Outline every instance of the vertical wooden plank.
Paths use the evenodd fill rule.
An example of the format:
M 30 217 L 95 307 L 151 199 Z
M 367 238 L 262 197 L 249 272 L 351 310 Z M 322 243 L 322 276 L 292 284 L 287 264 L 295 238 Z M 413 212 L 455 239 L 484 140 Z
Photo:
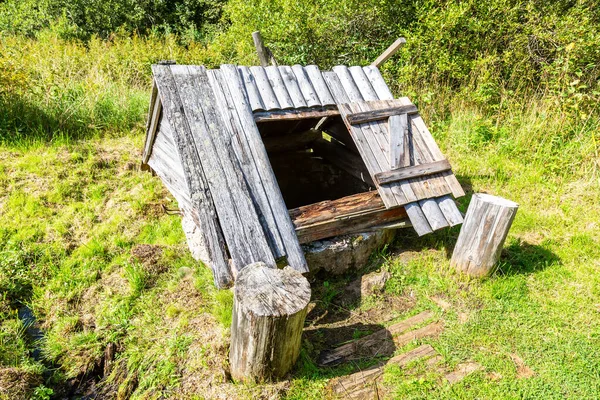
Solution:
M 384 80 L 378 68 L 374 66 L 367 66 L 363 68 L 369 80 L 379 99 L 384 100 L 392 100 L 394 97 Z
M 454 226 L 463 223 L 463 217 L 456 205 L 454 201 L 449 195 L 446 195 L 436 199 L 438 205 L 444 215 L 450 226 Z
M 293 102 L 287 90 L 282 77 L 278 68 L 274 66 L 267 66 L 264 70 L 276 96 L 281 109 L 287 109 L 294 108 Z
M 184 170 L 192 205 L 197 212 L 202 235 L 207 247 L 207 252 L 210 259 L 210 266 L 213 270 L 215 285 L 220 288 L 229 286 L 233 279 L 229 265 L 222 232 L 217 217 L 212 197 L 198 155 L 189 139 L 191 135 L 190 128 L 183 112 L 183 107 L 169 66 L 163 65 L 153 65 L 152 69 L 165 115 L 173 130 L 173 134 L 179 153 Z
M 285 255 L 285 249 L 268 199 L 269 195 L 262 184 L 259 172 L 249 146 L 246 136 L 243 131 L 236 109 L 231 105 L 229 100 L 230 96 L 228 85 L 224 81 L 220 69 L 207 71 L 210 84 L 214 91 L 217 103 L 217 107 L 222 116 L 224 123 L 234 136 L 231 141 L 231 145 L 236 155 L 243 172 L 244 177 L 250 188 L 251 194 L 254 201 L 272 251 L 276 258 L 281 257 Z
M 261 261 L 271 267 L 276 267 L 275 260 L 266 238 L 241 169 L 231 146 L 233 135 L 226 127 L 216 109 L 216 99 L 210 84 L 204 67 L 173 65 L 171 70 L 180 95 L 185 115 L 190 127 L 192 141 L 201 161 L 228 248 L 234 264 L 238 270 L 251 263 Z M 235 73 L 239 80 L 239 74 L 236 68 Z
M 238 67 L 238 68 L 242 76 L 243 81 L 245 86 L 247 97 L 250 105 L 253 111 L 261 110 L 265 110 L 265 105 L 264 105 L 258 88 L 254 77 L 250 71 L 249 67 L 243 66 Z
M 301 272 L 308 272 L 308 267 L 297 237 L 285 203 L 271 166 L 267 153 L 256 125 L 250 108 L 243 94 L 243 84 L 235 72 L 236 68 L 232 65 L 222 65 L 221 70 L 224 80 L 227 84 L 231 97 L 229 105 L 235 108 L 244 133 L 247 139 L 251 154 L 256 163 L 265 190 L 269 195 L 269 200 L 286 252 L 288 264 L 293 268 Z
M 369 101 L 374 101 L 379 99 L 377 94 L 373 88 L 362 67 L 358 66 L 349 67 L 349 71 L 364 100 Z
M 285 87 L 287 90 L 295 108 L 307 107 L 307 104 L 305 100 L 297 80 L 293 71 L 290 66 L 280 66 L 279 71 L 283 80 Z
M 433 232 L 421 208 L 417 202 L 413 202 L 405 205 L 405 209 L 413 227 L 418 235 L 422 236 Z
M 291 67 L 293 72 L 295 76 L 301 91 L 304 99 L 308 107 L 313 107 L 322 105 L 320 100 L 305 70 L 301 65 L 295 65 Z
M 390 160 L 391 168 L 395 169 L 409 166 L 408 149 L 406 145 L 407 141 L 405 139 L 407 135 L 408 125 L 408 118 L 407 114 L 390 116 L 388 122 L 390 141 Z
M 312 85 L 315 89 L 320 100 L 322 106 L 337 105 L 329 90 L 327 85 L 324 80 L 321 72 L 316 65 L 310 65 L 305 67 L 306 74 L 307 74 L 310 80 Z
M 267 111 L 281 108 L 276 96 L 270 83 L 266 73 L 263 67 L 253 66 L 249 68 L 251 73 L 254 77 L 255 82 L 260 94 L 263 103 Z M 223 65 L 220 66 L 223 68 Z

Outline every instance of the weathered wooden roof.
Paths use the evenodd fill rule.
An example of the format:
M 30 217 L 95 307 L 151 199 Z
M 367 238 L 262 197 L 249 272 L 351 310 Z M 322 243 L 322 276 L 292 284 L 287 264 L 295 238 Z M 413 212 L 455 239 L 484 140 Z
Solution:
M 226 257 L 221 250 L 223 243 L 209 243 L 223 237 L 235 266 L 239 268 L 252 262 L 261 261 L 274 265 L 276 258 L 287 256 L 289 265 L 301 271 L 307 271 L 306 264 L 256 124 L 265 115 L 299 112 L 310 116 L 340 115 L 351 136 L 350 144 L 360 155 L 387 208 L 404 207 L 416 231 L 421 234 L 462 222 L 462 217 L 450 195 L 457 197 L 464 194 L 450 167 L 409 98 L 395 99 L 376 67 L 338 66 L 331 71 L 322 71 L 316 66 L 243 67 L 223 64 L 220 69 L 207 70 L 203 67 L 178 65 L 154 65 L 153 69 L 155 82 L 143 160 L 146 164 L 151 154 L 161 113 L 168 120 L 181 161 L 193 208 L 200 209 L 199 223 L 223 235 L 207 235 L 208 247 L 213 249 L 212 256 L 226 269 Z

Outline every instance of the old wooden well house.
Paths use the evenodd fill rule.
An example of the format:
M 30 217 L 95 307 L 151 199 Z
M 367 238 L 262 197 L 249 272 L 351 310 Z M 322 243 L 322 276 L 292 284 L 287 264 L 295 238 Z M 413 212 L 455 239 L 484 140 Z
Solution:
M 338 66 L 331 71 L 322 71 L 315 65 L 252 67 L 223 65 L 217 70 L 199 66 L 153 65 L 154 81 L 143 160 L 162 180 L 178 202 L 183 214 L 183 225 L 193 254 L 213 269 L 216 286 L 228 286 L 240 268 L 258 260 L 274 267 L 281 260 L 301 272 L 308 271 L 301 244 L 338 235 L 395 227 L 410 222 L 419 235 L 461 223 L 462 217 L 452 198 L 465 194 L 414 105 L 406 97 L 395 99 L 376 67 Z

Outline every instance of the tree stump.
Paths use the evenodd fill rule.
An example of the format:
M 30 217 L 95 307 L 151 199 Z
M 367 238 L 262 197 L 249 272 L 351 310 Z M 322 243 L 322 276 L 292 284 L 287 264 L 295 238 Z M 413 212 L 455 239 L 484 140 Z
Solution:
M 518 209 L 518 204 L 500 197 L 484 194 L 474 194 L 468 209 L 452 256 L 451 263 L 455 268 L 472 276 L 482 277 L 488 275 L 498 260 L 505 240 Z
M 283 377 L 292 367 L 298 358 L 303 327 L 311 294 L 310 286 L 306 278 L 290 267 L 279 269 L 268 268 L 264 263 L 253 263 L 243 268 L 236 279 L 234 290 L 234 305 L 231 332 L 230 369 L 232 378 L 237 381 L 260 382 Z

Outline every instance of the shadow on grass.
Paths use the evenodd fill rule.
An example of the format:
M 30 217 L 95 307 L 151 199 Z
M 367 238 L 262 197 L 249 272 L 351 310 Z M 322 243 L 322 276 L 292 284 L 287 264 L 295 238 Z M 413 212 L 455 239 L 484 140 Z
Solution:
M 502 275 L 526 275 L 535 273 L 543 270 L 551 265 L 561 263 L 561 259 L 553 252 L 539 245 L 535 245 L 519 239 L 515 239 L 507 246 L 503 249 L 498 267 L 496 273 Z

